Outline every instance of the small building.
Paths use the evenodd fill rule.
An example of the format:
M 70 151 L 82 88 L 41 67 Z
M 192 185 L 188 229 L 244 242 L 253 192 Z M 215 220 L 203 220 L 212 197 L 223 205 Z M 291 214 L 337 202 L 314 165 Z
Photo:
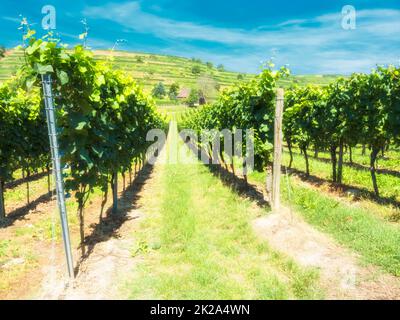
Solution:
M 190 94 L 191 90 L 191 89 L 186 88 L 182 88 L 177 96 L 178 99 L 184 100 L 188 98 Z

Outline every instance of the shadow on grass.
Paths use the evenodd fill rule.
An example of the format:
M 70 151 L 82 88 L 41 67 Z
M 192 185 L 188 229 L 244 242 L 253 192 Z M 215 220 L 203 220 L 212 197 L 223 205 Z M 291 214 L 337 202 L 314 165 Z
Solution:
M 366 188 L 343 184 L 336 184 L 326 179 L 324 179 L 314 175 L 307 176 L 305 172 L 297 169 L 292 168 L 290 169 L 282 165 L 282 173 L 286 172 L 297 175 L 302 181 L 308 182 L 317 187 L 328 184 L 332 191 L 343 193 L 350 191 L 354 193 L 357 198 L 362 198 L 370 200 L 381 205 L 391 205 L 396 209 L 400 209 L 400 202 L 394 196 L 390 197 L 376 196 L 374 192 L 369 190 Z M 247 197 L 257 202 L 258 205 L 263 206 L 270 206 L 270 204 L 265 200 L 263 192 L 255 186 L 247 183 L 243 178 L 237 176 L 219 164 L 207 165 L 206 166 L 213 175 L 218 177 L 226 186 L 230 187 L 233 191 L 242 196 Z M 186 143 L 186 144 L 196 156 L 199 160 L 208 158 L 210 163 L 212 162 L 206 152 L 191 143 Z M 393 221 L 400 221 L 400 214 L 395 213 L 389 219 Z M 390 172 L 390 170 L 379 169 L 381 173 L 386 172 Z M 357 165 L 363 167 L 363 170 L 369 170 L 365 166 Z M 325 161 L 329 162 L 331 160 L 321 158 Z
M 255 186 L 247 182 L 242 178 L 237 176 L 219 164 L 212 164 L 210 165 L 206 165 L 207 169 L 215 176 L 221 180 L 223 184 L 239 195 L 243 197 L 248 198 L 257 203 L 257 205 L 264 207 L 270 207 L 269 202 L 265 200 L 264 193 Z
M 5 188 L 8 189 L 13 189 L 25 183 L 30 182 L 34 182 L 39 180 L 47 176 L 47 172 L 43 172 L 35 174 L 31 175 L 28 179 L 27 177 L 14 180 L 5 184 Z M 52 174 L 51 170 L 50 172 L 50 176 Z
M 52 196 L 57 191 L 53 190 L 52 192 L 44 194 L 40 196 L 29 204 L 27 204 L 24 206 L 16 209 L 7 214 L 5 219 L 1 221 L 0 222 L 0 229 L 2 228 L 6 228 L 12 226 L 17 220 L 21 220 L 25 219 L 25 216 L 30 213 L 31 210 L 35 210 L 38 205 L 44 203 L 48 202 L 52 200 Z
M 235 175 L 234 173 L 230 171 L 225 168 L 220 164 L 204 164 L 209 171 L 216 177 L 220 179 L 224 185 L 240 196 L 251 200 L 256 202 L 258 206 L 266 207 L 270 208 L 270 204 L 265 198 L 264 193 L 256 186 L 248 183 L 245 179 Z M 202 149 L 189 142 L 185 143 L 198 159 L 200 161 L 207 158 L 209 163 L 213 163 L 212 162 L 208 154 Z
M 383 205 L 391 205 L 397 209 L 400 209 L 400 202 L 394 196 L 390 197 L 377 197 L 374 192 L 367 189 L 367 188 L 350 185 L 342 184 L 337 184 L 330 181 L 311 174 L 308 177 L 305 172 L 294 168 L 287 168 L 288 173 L 294 174 L 302 180 L 308 182 L 317 187 L 328 184 L 331 190 L 336 191 L 343 193 L 350 191 L 355 191 L 356 196 L 359 198 L 364 198 L 372 201 L 378 204 Z M 282 168 L 285 169 L 285 167 Z
M 130 211 L 138 208 L 138 201 L 140 198 L 140 193 L 153 171 L 154 165 L 146 164 L 138 173 L 136 177 L 133 179 L 131 184 L 123 191 L 118 200 L 118 213 L 114 214 L 112 212 L 112 206 L 109 207 L 105 216 L 100 223 L 96 224 L 91 234 L 85 237 L 86 254 L 80 259 L 75 269 L 75 273 L 78 274 L 82 263 L 90 257 L 96 245 L 102 242 L 105 242 L 112 238 L 119 238 L 119 230 L 124 223 L 129 220 L 138 218 L 129 216 Z

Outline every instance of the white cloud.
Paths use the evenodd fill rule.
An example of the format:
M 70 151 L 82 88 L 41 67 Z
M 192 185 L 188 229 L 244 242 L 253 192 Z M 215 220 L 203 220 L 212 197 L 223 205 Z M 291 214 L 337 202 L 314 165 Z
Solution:
M 309 72 L 317 72 L 348 73 L 354 71 L 366 71 L 379 61 L 390 58 L 390 63 L 396 55 L 400 57 L 400 44 L 399 40 L 400 20 L 400 10 L 381 9 L 377 10 L 363 10 L 357 11 L 357 30 L 342 30 L 341 25 L 341 12 L 327 14 L 307 19 L 294 19 L 282 22 L 276 26 L 261 26 L 255 29 L 247 30 L 240 28 L 224 28 L 185 21 L 178 21 L 143 11 L 138 0 L 124 3 L 110 3 L 106 5 L 86 7 L 82 13 L 86 17 L 94 19 L 104 19 L 120 24 L 124 29 L 145 34 L 150 34 L 164 40 L 180 44 L 188 53 L 199 49 L 186 44 L 192 40 L 197 40 L 210 42 L 228 46 L 224 52 L 210 52 L 210 56 L 218 55 L 233 66 L 243 66 L 246 71 L 258 69 L 256 62 L 266 58 L 273 48 L 278 52 L 278 60 L 291 65 L 304 73 L 306 64 L 311 66 Z M 328 53 L 337 51 L 338 47 L 347 53 L 348 58 L 336 57 Z M 348 56 L 360 53 L 365 57 L 361 60 L 356 60 Z M 387 54 L 388 49 L 394 51 L 391 55 Z M 233 48 L 235 53 L 227 53 Z M 252 69 L 247 61 L 252 61 Z
M 305 19 L 294 19 L 292 20 L 288 20 L 277 25 L 280 27 L 289 26 L 300 25 L 308 21 Z
M 21 22 L 21 18 L 10 17 L 8 16 L 3 16 L 2 19 L 7 21 L 14 22 L 19 24 Z
M 86 7 L 83 12 L 84 16 L 92 18 L 100 18 L 110 20 L 136 32 L 145 33 L 150 33 L 161 38 L 170 39 L 199 40 L 213 42 L 230 45 L 251 45 L 255 46 L 276 45 L 289 42 L 293 44 L 323 44 L 329 41 L 326 34 L 321 34 L 318 30 L 308 29 L 305 35 L 306 28 L 295 28 L 291 29 L 270 31 L 266 32 L 258 29 L 250 30 L 220 28 L 208 25 L 197 24 L 190 22 L 178 21 L 143 12 L 138 1 L 119 4 L 112 3 L 102 6 Z M 336 38 L 342 38 L 343 34 L 334 33 L 330 36 Z

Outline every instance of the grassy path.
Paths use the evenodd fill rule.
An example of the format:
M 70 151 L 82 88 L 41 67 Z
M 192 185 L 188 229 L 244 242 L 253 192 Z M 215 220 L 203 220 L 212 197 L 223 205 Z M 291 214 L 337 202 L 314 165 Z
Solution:
M 199 163 L 189 165 L 175 164 L 156 165 L 155 175 L 151 190 L 151 198 L 145 195 L 147 216 L 134 234 L 137 243 L 132 253 L 141 260 L 135 273 L 125 286 L 130 298 L 135 299 L 266 299 L 311 298 L 322 297 L 317 285 L 318 274 L 314 271 L 301 269 L 295 263 L 271 250 L 266 243 L 257 239 L 252 230 L 251 221 L 265 212 L 249 201 L 244 200 L 235 194 L 208 171 L 207 167 Z M 172 145 L 183 144 L 177 141 L 176 124 L 172 123 L 166 150 L 169 154 Z
M 303 182 L 294 176 L 290 178 L 290 194 L 288 188 L 286 177 L 282 184 L 282 197 L 284 198 L 286 205 L 290 206 L 298 213 L 302 215 L 306 222 L 314 226 L 321 231 L 330 235 L 341 244 L 353 250 L 361 255 L 362 261 L 368 264 L 373 264 L 381 267 L 386 271 L 396 276 L 400 276 L 400 229 L 398 223 L 392 223 L 375 214 L 374 211 L 352 202 L 333 197 Z M 261 184 L 265 179 L 265 173 L 253 173 L 249 181 Z

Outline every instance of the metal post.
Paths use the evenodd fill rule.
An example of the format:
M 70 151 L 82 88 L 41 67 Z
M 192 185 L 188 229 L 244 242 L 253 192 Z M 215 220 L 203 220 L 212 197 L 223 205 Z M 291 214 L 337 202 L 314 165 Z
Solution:
M 51 74 L 42 75 L 42 80 L 46 113 L 50 145 L 51 153 L 53 164 L 53 171 L 56 183 L 57 201 L 59 209 L 62 229 L 62 233 L 67 263 L 68 270 L 70 278 L 74 279 L 74 271 L 69 231 L 65 199 L 64 186 L 59 151 L 57 136 L 57 132 L 55 110 L 52 92 Z
M 272 194 L 272 210 L 279 210 L 280 206 L 280 179 L 281 173 L 282 151 L 282 123 L 284 100 L 284 89 L 278 89 L 277 92 L 276 108 L 275 113 L 274 139 L 274 148 L 273 171 Z

